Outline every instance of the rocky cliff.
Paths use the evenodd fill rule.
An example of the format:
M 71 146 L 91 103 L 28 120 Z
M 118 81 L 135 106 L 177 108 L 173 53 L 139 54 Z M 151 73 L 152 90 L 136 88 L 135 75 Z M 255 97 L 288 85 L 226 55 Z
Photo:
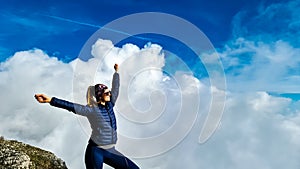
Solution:
M 13 140 L 6 140 L 2 137 L 0 137 L 0 169 L 67 169 L 65 162 L 58 158 L 52 153 L 20 142 Z

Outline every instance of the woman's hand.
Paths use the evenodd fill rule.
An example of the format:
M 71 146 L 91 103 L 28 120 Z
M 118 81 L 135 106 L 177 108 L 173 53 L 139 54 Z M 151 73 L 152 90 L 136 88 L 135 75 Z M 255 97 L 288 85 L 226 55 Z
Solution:
M 119 68 L 118 65 L 118 64 L 116 64 L 115 63 L 114 68 L 117 73 Z
M 35 96 L 34 96 L 36 100 L 40 103 L 50 103 L 50 102 L 52 98 L 47 96 L 43 94 L 35 94 Z

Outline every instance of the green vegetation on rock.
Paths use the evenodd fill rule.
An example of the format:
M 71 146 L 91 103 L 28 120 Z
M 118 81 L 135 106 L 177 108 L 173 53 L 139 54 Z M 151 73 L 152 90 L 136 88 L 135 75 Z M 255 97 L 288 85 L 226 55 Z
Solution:
M 15 140 L 6 140 L 2 137 L 0 137 L 0 169 L 67 169 L 65 162 L 58 158 L 52 153 L 48 151 L 43 150 L 39 148 L 31 146 L 27 144 L 22 143 Z

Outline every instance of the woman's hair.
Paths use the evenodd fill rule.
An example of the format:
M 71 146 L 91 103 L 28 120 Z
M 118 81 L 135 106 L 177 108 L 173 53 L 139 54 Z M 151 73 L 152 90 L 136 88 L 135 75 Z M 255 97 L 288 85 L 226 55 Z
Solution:
M 104 90 L 108 88 L 106 85 L 101 84 L 97 84 L 94 86 L 89 86 L 87 92 L 86 97 L 87 101 L 87 105 L 92 106 L 96 105 L 101 101 L 103 92 L 104 92 Z
M 87 105 L 92 106 L 97 105 L 97 103 L 95 95 L 95 87 L 93 86 L 89 86 L 87 92 L 86 97 L 87 101 Z

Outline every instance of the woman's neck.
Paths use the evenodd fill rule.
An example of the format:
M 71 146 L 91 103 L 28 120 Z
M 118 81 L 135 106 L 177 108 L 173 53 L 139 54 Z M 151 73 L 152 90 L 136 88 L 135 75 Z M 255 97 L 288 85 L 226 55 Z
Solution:
M 106 102 L 104 101 L 100 101 L 100 104 L 104 106 L 106 105 Z

